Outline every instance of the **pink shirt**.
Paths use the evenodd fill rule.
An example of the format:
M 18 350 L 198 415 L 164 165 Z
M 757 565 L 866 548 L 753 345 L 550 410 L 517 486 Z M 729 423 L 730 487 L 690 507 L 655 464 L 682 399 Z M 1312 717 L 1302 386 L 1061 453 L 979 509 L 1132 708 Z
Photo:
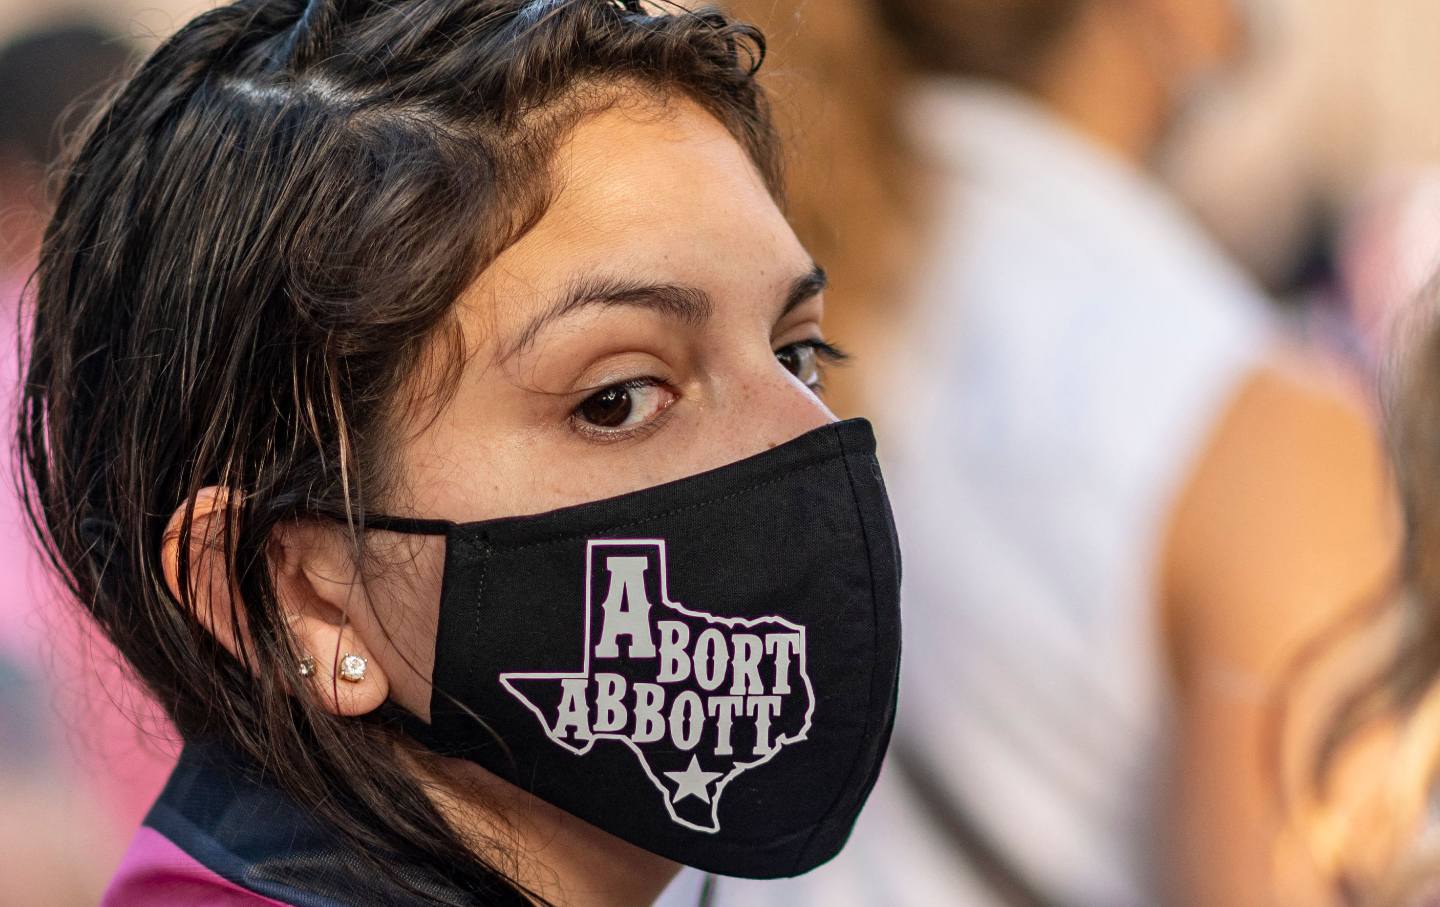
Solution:
M 162 904 L 177 907 L 255 907 L 259 905 L 289 906 L 283 903 L 247 890 L 225 879 L 194 859 L 158 832 L 148 827 L 140 827 L 99 907 L 151 907 Z

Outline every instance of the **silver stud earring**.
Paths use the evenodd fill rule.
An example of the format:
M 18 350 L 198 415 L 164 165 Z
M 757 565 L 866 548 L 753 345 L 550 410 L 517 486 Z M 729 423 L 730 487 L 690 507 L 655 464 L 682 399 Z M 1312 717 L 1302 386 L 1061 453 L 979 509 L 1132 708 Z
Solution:
M 307 655 L 301 658 L 297 667 L 297 672 L 300 677 L 305 678 L 313 677 L 317 671 L 317 667 L 316 662 L 313 656 Z
M 340 678 L 351 683 L 359 683 L 364 679 L 369 662 L 364 657 L 347 652 L 341 659 L 338 673 Z

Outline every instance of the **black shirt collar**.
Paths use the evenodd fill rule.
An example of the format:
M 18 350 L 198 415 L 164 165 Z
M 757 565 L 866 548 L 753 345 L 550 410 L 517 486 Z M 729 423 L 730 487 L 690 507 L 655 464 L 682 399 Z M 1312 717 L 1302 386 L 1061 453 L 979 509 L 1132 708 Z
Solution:
M 408 868 L 399 856 L 390 863 L 407 882 L 434 898 L 426 901 L 356 855 L 303 808 L 266 779 L 258 769 L 217 743 L 191 742 L 184 747 L 175 770 L 144 822 L 213 872 L 243 888 L 295 907 L 353 907 L 384 904 L 399 907 L 433 907 L 436 903 L 470 907 L 528 903 L 517 894 L 513 899 L 483 901 L 418 869 Z

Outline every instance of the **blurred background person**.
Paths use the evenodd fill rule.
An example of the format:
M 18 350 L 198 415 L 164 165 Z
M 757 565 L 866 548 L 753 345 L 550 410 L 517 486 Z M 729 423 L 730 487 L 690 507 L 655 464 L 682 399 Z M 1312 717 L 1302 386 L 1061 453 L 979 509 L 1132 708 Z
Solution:
M 781 71 L 827 56 L 834 17 L 862 22 L 845 67 L 816 66 L 820 94 L 846 106 L 846 85 L 892 67 L 905 74 L 891 95 L 893 129 L 872 113 L 843 113 L 852 130 L 899 143 L 866 178 L 907 184 L 890 192 L 906 230 L 869 211 L 879 236 L 914 236 L 909 275 L 888 271 L 890 296 L 868 295 L 870 326 L 895 325 L 856 385 L 885 436 L 906 555 L 906 646 L 900 729 L 885 777 L 847 852 L 813 877 L 768 888 L 726 882 L 719 890 L 728 903 L 1202 905 L 1328 904 L 1337 882 L 1286 849 L 1286 819 L 1269 758 L 1274 698 L 1304 647 L 1387 586 L 1395 573 L 1399 528 L 1366 392 L 1331 362 L 1288 345 L 1268 299 L 1155 178 L 1151 169 L 1179 125 L 1248 55 L 1246 18 L 1231 0 L 899 0 L 823 3 L 730 2 L 769 28 Z M 801 95 L 771 81 L 802 135 L 812 118 Z M 803 150 L 797 166 L 796 218 L 803 223 L 808 179 Z M 867 228 L 852 220 L 840 248 L 864 246 Z
M 1440 431 L 1440 271 L 1430 285 L 1398 311 L 1391 343 L 1398 361 L 1382 373 L 1392 454 L 1404 506 L 1406 537 L 1403 584 L 1398 594 L 1384 596 L 1313 644 L 1292 678 L 1292 689 L 1312 695 L 1317 687 L 1332 707 L 1284 717 L 1281 730 L 1289 742 L 1280 775 L 1288 781 L 1285 792 L 1291 839 L 1350 905 L 1369 907 L 1437 907 L 1440 903 L 1440 734 Z
M 29 537 L 12 470 L 7 468 L 0 492 L 0 757 L 0 899 L 0 905 L 95 905 L 134 828 L 167 773 L 170 757 L 164 744 L 146 738 L 159 727 L 142 696 L 127 680 L 97 636 L 81 629 L 78 613 L 46 579 Z M 10 438 L 17 392 L 16 332 L 17 305 L 33 267 L 47 215 L 46 174 L 61 152 L 62 136 L 124 72 L 132 57 L 131 44 L 104 26 L 83 19 L 37 25 L 0 43 L 0 382 L 6 403 L 2 422 Z
M 1389 358 L 1390 316 L 1413 301 L 1440 262 L 1436 203 L 1440 140 L 1435 111 L 1440 108 L 1440 59 L 1433 51 L 1440 34 L 1440 6 L 1428 0 L 1393 0 L 1382 5 L 1356 0 L 1270 0 L 1260 5 L 1264 53 L 1175 132 L 1159 162 L 1161 172 L 1228 251 L 1285 303 L 1285 312 L 1309 339 L 1351 356 L 1369 373 Z

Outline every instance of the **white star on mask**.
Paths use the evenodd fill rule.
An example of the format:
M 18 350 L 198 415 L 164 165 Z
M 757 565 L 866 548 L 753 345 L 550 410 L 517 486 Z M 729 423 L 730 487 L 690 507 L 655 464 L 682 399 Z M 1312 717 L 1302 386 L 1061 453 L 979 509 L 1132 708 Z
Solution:
M 672 798 L 672 803 L 680 801 L 689 796 L 696 796 L 706 803 L 712 802 L 707 787 L 713 780 L 721 777 L 723 773 L 702 770 L 693 754 L 689 765 L 684 772 L 664 772 L 665 776 L 678 786 Z

